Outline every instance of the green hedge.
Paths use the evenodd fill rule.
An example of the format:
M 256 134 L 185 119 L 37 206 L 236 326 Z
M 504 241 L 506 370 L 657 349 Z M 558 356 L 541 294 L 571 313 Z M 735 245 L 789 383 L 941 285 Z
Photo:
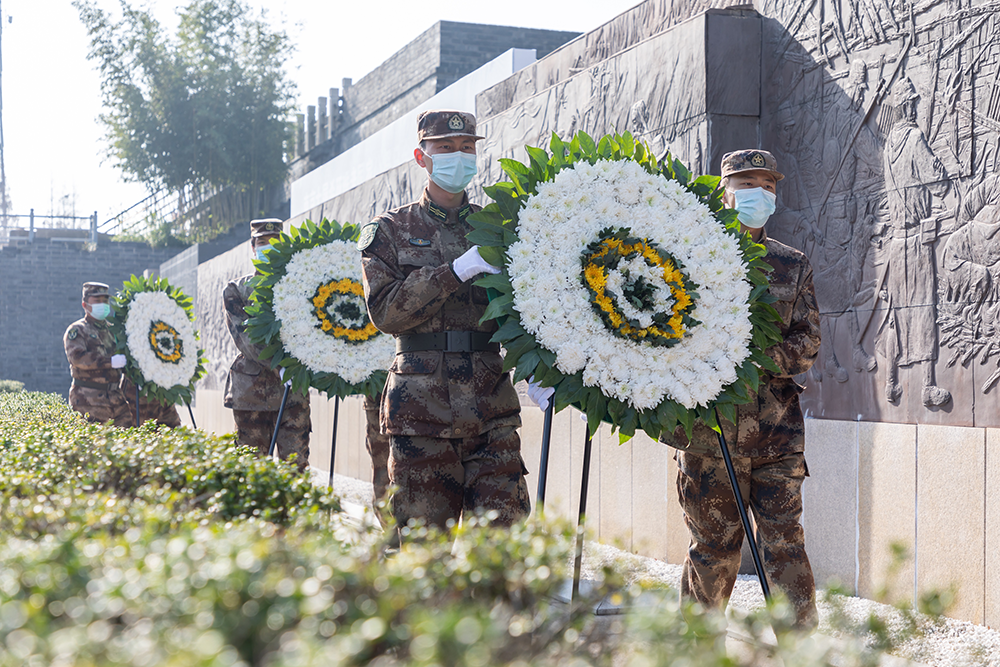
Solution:
M 22 382 L 11 380 L 0 380 L 0 393 L 9 393 L 22 392 L 24 389 L 24 385 Z
M 652 591 L 626 583 L 608 567 L 597 574 L 598 588 L 570 605 L 554 602 L 556 589 L 568 578 L 575 536 L 572 526 L 531 521 L 506 530 L 492 529 L 473 518 L 447 536 L 416 527 L 402 550 L 388 555 L 380 532 L 353 525 L 340 513 L 338 500 L 316 489 L 293 465 L 260 459 L 231 440 L 185 429 L 118 429 L 86 423 L 56 395 L 0 393 L 0 647 L 0 667 L 60 665 L 117 667 L 182 666 L 335 667 L 341 665 L 495 666 L 664 665 L 752 665 L 779 654 L 795 665 L 827 664 L 834 653 L 843 665 L 873 664 L 879 653 L 858 642 L 833 648 L 825 637 L 804 638 L 781 632 L 789 616 L 782 605 L 738 621 L 744 632 L 757 637 L 769 623 L 779 628 L 780 649 L 756 648 L 738 660 L 727 653 L 724 616 L 693 607 L 679 608 L 676 592 Z M 591 614 L 593 603 L 612 591 L 619 601 L 639 603 L 636 611 L 611 621 Z

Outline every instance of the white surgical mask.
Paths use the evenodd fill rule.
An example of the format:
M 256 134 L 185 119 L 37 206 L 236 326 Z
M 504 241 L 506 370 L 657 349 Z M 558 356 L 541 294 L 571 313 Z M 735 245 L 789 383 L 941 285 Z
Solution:
M 90 314 L 94 319 L 102 321 L 109 317 L 111 310 L 109 303 L 95 303 L 90 305 Z
M 738 218 L 741 224 L 748 228 L 755 229 L 762 228 L 770 216 L 776 211 L 776 195 L 760 187 L 736 190 L 727 190 L 735 199 L 735 209 L 738 214 Z
M 429 177 L 442 188 L 449 193 L 456 194 L 463 192 L 477 172 L 476 156 L 472 154 L 456 151 L 449 153 L 440 153 L 430 156 L 432 160 L 432 171 Z

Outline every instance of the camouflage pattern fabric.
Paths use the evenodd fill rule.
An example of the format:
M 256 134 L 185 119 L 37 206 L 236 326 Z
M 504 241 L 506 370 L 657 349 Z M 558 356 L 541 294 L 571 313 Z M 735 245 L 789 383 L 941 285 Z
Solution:
M 388 462 L 390 449 L 390 435 L 381 433 L 379 421 L 379 408 L 383 394 L 379 394 L 375 399 L 365 395 L 364 402 L 364 407 L 366 419 L 366 448 L 371 457 L 373 488 L 373 508 L 378 516 L 380 514 L 378 504 L 386 499 L 389 486 Z
M 150 421 L 155 421 L 163 425 L 173 428 L 179 427 L 181 423 L 176 405 L 162 403 L 154 399 L 139 395 L 139 409 L 140 425 Z M 124 375 L 121 384 L 121 390 L 129 406 L 134 424 L 135 415 L 136 385 Z
M 414 436 L 403 439 L 408 443 L 435 443 L 427 453 L 421 453 L 423 444 L 392 445 L 398 470 L 409 480 L 421 475 L 420 484 L 408 482 L 393 499 L 393 511 L 397 518 L 424 517 L 436 523 L 475 506 L 476 498 L 499 502 L 505 506 L 488 505 L 508 518 L 526 514 L 527 495 L 522 502 L 512 488 L 494 497 L 473 488 L 463 501 L 462 484 L 479 483 L 478 460 L 465 457 L 490 458 L 492 449 L 500 446 L 519 453 L 520 405 L 508 373 L 503 373 L 500 353 L 487 351 L 467 352 L 417 351 L 395 355 L 380 405 L 380 432 L 392 436 Z M 373 322 L 381 331 L 394 335 L 456 331 L 495 332 L 496 322 L 479 323 L 489 301 L 485 290 L 458 279 L 450 264 L 472 246 L 464 236 L 472 230 L 465 218 L 480 208 L 469 204 L 466 196 L 458 209 L 446 210 L 432 202 L 426 190 L 420 200 L 384 214 L 369 225 L 378 225 L 362 253 L 362 270 L 367 306 Z M 521 475 L 521 467 L 506 462 L 511 471 L 496 474 Z M 438 463 L 445 467 L 436 478 L 430 468 Z M 390 480 L 399 483 L 393 475 L 390 454 Z M 511 434 L 498 439 L 496 433 Z
M 309 401 L 291 401 L 291 393 L 284 411 L 276 445 L 279 458 L 286 461 L 293 453 L 297 455 L 296 463 L 301 471 L 309 468 L 309 443 L 311 428 L 311 416 Z M 267 456 L 279 411 L 256 411 L 235 409 L 233 413 L 236 424 L 238 444 L 250 446 L 256 450 L 259 456 Z
M 225 388 L 224 403 L 226 407 L 236 410 L 275 411 L 279 409 L 283 392 L 283 386 L 277 369 L 271 369 L 269 363 L 258 361 L 263 347 L 252 343 L 246 333 L 245 323 L 248 317 L 245 310 L 253 290 L 250 280 L 255 276 L 251 274 L 229 283 L 222 292 L 227 324 L 238 351 L 238 355 L 231 365 Z M 288 401 L 307 402 L 308 397 L 290 393 Z
M 737 425 L 723 419 L 723 431 L 733 457 L 772 457 L 794 452 L 804 452 L 805 426 L 799 403 L 799 394 L 803 389 L 792 378 L 810 369 L 818 354 L 820 346 L 820 330 L 819 311 L 815 296 L 811 267 L 804 253 L 764 236 L 761 240 L 767 250 L 766 261 L 775 269 L 770 275 L 770 293 L 778 300 L 773 305 L 781 317 L 782 342 L 767 349 L 766 353 L 782 371 L 778 374 L 766 373 L 754 401 L 737 407 Z M 660 441 L 667 445 L 705 456 L 721 456 L 717 434 L 700 421 L 696 421 L 691 442 L 680 427 L 672 434 L 661 434 Z
M 69 404 L 75 410 L 88 416 L 89 421 L 101 423 L 113 422 L 115 426 L 126 427 L 134 424 L 134 417 L 130 420 L 131 412 L 119 387 L 121 372 L 111 367 L 111 359 L 115 349 L 114 339 L 106 323 L 86 316 L 70 324 L 64 335 L 63 342 L 73 381 L 69 393 Z M 86 387 L 79 383 L 104 385 L 100 388 Z
M 484 289 L 459 281 L 450 264 L 472 246 L 464 237 L 471 229 L 465 218 L 480 208 L 467 203 L 449 212 L 433 203 L 425 191 L 421 200 L 380 216 L 376 235 L 362 253 L 363 280 L 369 313 L 376 328 L 393 335 L 456 331 L 495 332 L 496 322 L 478 323 L 489 301 Z M 390 368 L 380 413 L 382 431 L 391 435 L 418 435 L 431 437 L 460 438 L 478 435 L 496 427 L 520 424 L 520 406 L 508 373 L 502 373 L 502 360 L 498 352 L 446 353 L 440 350 L 397 354 Z
M 803 453 L 792 453 L 776 457 L 734 458 L 733 462 L 742 495 L 756 522 L 756 531 L 766 576 L 770 585 L 784 593 L 794 607 L 796 628 L 807 630 L 816 627 L 815 582 L 804 545 L 804 533 L 800 523 L 802 511 L 801 485 L 808 473 Z M 676 457 L 678 464 L 677 489 L 691 541 L 683 566 L 680 595 L 696 600 L 708 607 L 720 607 L 731 595 L 741 561 L 741 548 L 745 535 L 723 459 L 678 452 Z
M 438 438 L 392 435 L 388 472 L 392 483 L 398 487 L 391 501 L 391 510 L 399 526 L 405 525 L 411 519 L 419 518 L 434 526 L 445 527 L 449 518 L 457 521 L 463 512 L 496 510 L 499 515 L 495 521 L 497 525 L 508 526 L 528 515 L 530 508 L 529 494 L 524 476 L 527 472 L 520 454 L 520 442 L 515 426 L 503 426 L 470 438 Z

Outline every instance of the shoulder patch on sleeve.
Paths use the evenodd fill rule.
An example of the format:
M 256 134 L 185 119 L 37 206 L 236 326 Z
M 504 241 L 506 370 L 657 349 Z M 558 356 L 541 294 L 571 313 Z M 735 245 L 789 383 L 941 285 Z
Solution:
M 67 339 L 71 340 L 75 339 L 78 335 L 79 331 L 76 327 L 70 329 L 67 335 Z
M 357 247 L 359 251 L 363 251 L 373 242 L 379 227 L 379 219 L 375 219 L 364 226 L 361 231 L 359 238 L 357 242 Z

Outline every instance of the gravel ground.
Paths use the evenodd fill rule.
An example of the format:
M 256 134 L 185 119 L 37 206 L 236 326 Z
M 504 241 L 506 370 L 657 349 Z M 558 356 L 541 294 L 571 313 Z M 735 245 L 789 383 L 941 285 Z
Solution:
M 968 622 L 943 617 L 938 624 L 928 624 L 923 634 L 901 645 L 894 653 L 915 662 L 938 667 L 1000 666 L 1000 632 Z M 625 552 L 610 546 L 587 541 L 582 575 L 585 580 L 604 564 L 614 564 L 615 568 L 624 573 L 628 582 L 639 580 L 654 581 L 679 588 L 681 566 Z M 859 622 L 873 614 L 885 619 L 891 627 L 902 627 L 901 617 L 893 607 L 862 598 L 836 596 L 829 602 L 821 600 L 818 605 L 820 617 L 820 633 L 838 635 L 832 624 L 838 607 L 852 621 Z M 370 508 L 372 494 L 371 483 L 335 474 L 334 489 L 346 502 L 351 513 L 360 513 L 360 507 Z M 764 600 L 758 581 L 754 575 L 739 575 L 730 603 L 732 607 L 749 611 L 762 607 Z M 313 471 L 318 484 L 325 485 L 327 472 Z

